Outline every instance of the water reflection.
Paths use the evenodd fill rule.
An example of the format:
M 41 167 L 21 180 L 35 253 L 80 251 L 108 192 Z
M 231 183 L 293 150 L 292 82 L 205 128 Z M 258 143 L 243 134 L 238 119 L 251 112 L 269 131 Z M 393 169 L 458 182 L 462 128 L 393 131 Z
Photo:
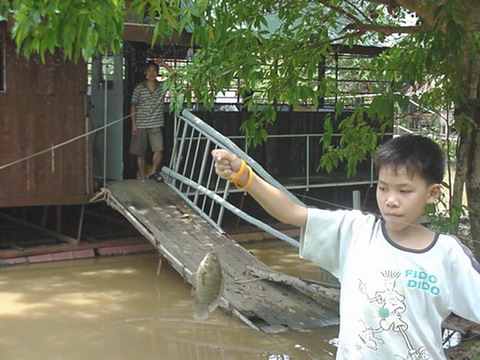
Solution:
M 333 327 L 306 331 L 267 335 L 251 329 L 239 321 L 218 310 L 211 314 L 205 323 L 194 322 L 189 285 L 163 260 L 161 274 L 157 276 L 158 257 L 155 253 L 136 256 L 95 259 L 17 267 L 4 268 L 0 270 L 0 344 L 2 359 L 66 359 L 70 360 L 81 359 L 172 359 L 176 360 L 197 359 L 266 359 L 271 360 L 333 359 L 334 346 L 328 343 L 336 335 L 337 329 Z M 286 247 L 284 255 L 286 260 L 290 250 Z M 292 262 L 288 261 L 288 267 L 294 267 Z

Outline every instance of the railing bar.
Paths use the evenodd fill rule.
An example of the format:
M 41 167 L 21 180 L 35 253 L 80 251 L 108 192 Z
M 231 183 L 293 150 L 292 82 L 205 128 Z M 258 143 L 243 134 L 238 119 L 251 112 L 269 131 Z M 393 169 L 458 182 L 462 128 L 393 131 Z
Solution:
M 213 159 L 210 164 L 210 169 L 209 174 L 206 185 L 206 188 L 210 188 L 210 184 L 211 182 L 212 176 L 215 172 L 214 168 L 214 164 Z M 202 209 L 203 210 L 205 209 L 206 203 L 206 195 L 203 200 Z M 215 187 L 215 192 L 217 192 L 218 187 L 219 186 Z M 216 143 L 215 145 L 215 149 L 219 148 L 218 147 Z M 219 181 L 217 176 L 217 186 Z
M 183 127 L 182 134 L 180 140 L 180 144 L 178 148 L 177 159 L 175 168 L 173 170 L 177 172 L 179 171 L 181 165 L 183 150 L 185 146 L 186 135 L 187 135 L 188 124 L 183 121 L 179 124 L 179 132 L 182 125 L 181 125 L 183 122 Z
M 197 182 L 198 184 L 202 184 L 203 177 L 204 177 L 205 170 L 208 158 L 210 145 L 211 143 L 210 139 L 206 139 L 205 150 L 201 166 Z M 194 202 L 196 205 L 198 202 L 198 190 L 195 195 Z
M 215 204 L 215 202 L 213 201 L 211 201 L 210 204 L 208 215 L 211 219 L 212 217 Z
M 179 147 L 181 142 L 179 136 L 180 129 L 182 125 L 186 126 L 183 121 L 180 121 L 180 119 L 176 114 L 174 117 L 174 140 L 171 159 L 170 160 L 170 168 L 175 170 L 176 172 L 178 169 L 179 163 L 180 161 L 181 151 L 179 151 Z M 174 181 L 174 185 L 175 187 L 175 183 Z
M 269 139 L 274 138 L 304 138 L 308 136 L 313 137 L 322 137 L 326 135 L 323 133 L 319 133 L 307 134 L 301 133 L 303 134 L 269 134 L 268 137 Z M 228 137 L 229 139 L 236 140 L 244 140 L 246 136 L 240 135 L 233 135 Z M 340 133 L 336 133 L 331 135 L 333 136 L 331 137 L 340 137 L 343 135 Z M 388 136 L 389 135 L 393 135 L 393 133 L 387 133 L 383 134 L 381 133 L 377 133 L 377 135 L 384 135 Z M 245 145 L 245 149 L 247 148 Z
M 296 247 L 299 247 L 299 242 L 292 238 L 269 226 L 247 214 L 241 210 L 235 207 L 210 190 L 201 185 L 195 183 L 189 179 L 165 167 L 165 172 L 170 176 L 195 188 L 226 208 L 238 216 L 263 230 L 288 243 Z M 177 188 L 173 188 L 169 182 L 166 184 L 184 198 L 184 194 L 178 192 Z M 216 224 L 213 226 L 220 231 L 225 232 Z M 185 200 L 198 209 L 187 197 Z M 212 223 L 210 218 L 208 222 Z
M 184 122 L 184 128 L 183 126 L 182 136 L 180 140 L 180 145 L 178 150 L 177 159 L 176 165 L 174 170 L 177 172 L 179 171 L 181 160 L 182 162 L 182 158 L 183 150 L 185 145 L 185 141 L 187 132 L 188 125 L 189 124 Z M 179 189 L 181 190 L 183 186 L 182 182 L 181 184 L 180 182 Z M 175 186 L 175 183 L 172 184 Z M 179 128 L 180 130 L 180 126 L 179 124 Z
M 225 205 L 224 207 L 222 203 L 220 206 L 219 215 L 217 221 L 218 226 L 221 226 L 223 221 L 223 218 L 225 210 Z M 228 181 L 226 181 L 225 190 L 223 194 L 223 198 L 225 201 L 226 202 L 229 195 L 229 191 L 231 186 L 231 183 Z
M 197 138 L 194 140 L 192 137 L 192 146 L 195 141 L 196 141 L 195 152 L 194 151 L 193 162 L 191 168 L 190 174 L 189 178 L 192 178 L 195 169 L 195 165 L 197 165 L 197 160 L 199 151 L 199 147 L 202 135 L 199 131 Z
M 170 158 L 170 162 L 169 166 L 171 169 L 175 169 L 175 165 L 176 161 L 175 162 L 177 152 L 178 140 L 177 142 L 178 132 L 178 119 L 177 115 L 174 115 L 173 133 L 173 137 L 174 141 L 173 140 L 172 154 Z
M 310 184 L 310 189 L 317 188 L 341 187 L 350 186 L 364 185 L 368 185 L 372 184 L 372 180 L 365 180 L 361 181 L 356 181 L 345 183 L 336 183 L 314 184 Z M 287 184 L 286 189 L 295 189 L 293 190 L 301 189 L 305 189 L 305 185 L 301 184 L 302 185 L 288 185 Z M 233 193 L 243 192 L 243 190 L 232 189 L 228 192 Z M 221 189 L 217 191 L 220 195 L 221 194 L 225 191 Z M 373 184 L 377 183 L 377 181 L 373 181 Z
M 221 178 L 217 176 L 216 179 L 214 190 L 214 193 L 217 193 L 219 186 L 219 185 L 222 180 Z M 215 203 L 213 200 L 210 205 L 209 216 L 212 217 L 214 207 Z M 211 166 L 212 170 L 212 174 L 214 174 L 214 162 L 212 159 Z M 223 207 L 221 206 L 223 205 L 219 204 L 220 207 Z M 217 218 L 217 222 L 218 224 L 218 220 Z M 228 193 L 227 194 L 228 196 Z
M 185 175 L 189 160 L 192 142 L 192 138 L 195 131 L 196 130 L 194 126 L 193 128 L 190 123 L 189 125 L 188 123 L 190 130 L 191 128 L 190 135 L 186 135 L 185 141 L 188 143 L 186 152 L 185 161 L 183 165 L 183 169 L 181 173 L 183 175 Z
M 184 166 L 182 173 L 182 175 L 186 175 L 188 164 L 190 159 L 190 155 L 193 141 L 194 134 L 196 129 L 193 126 L 192 128 L 189 139 L 188 140 L 188 147 L 186 156 Z M 187 196 L 188 196 L 190 191 L 190 187 L 189 187 L 187 192 Z
M 193 158 L 193 162 L 192 164 L 189 178 L 192 179 L 196 165 L 198 164 L 197 160 L 199 152 L 199 148 L 201 140 L 202 135 L 199 131 L 196 141 L 195 153 Z M 197 198 L 198 192 L 199 191 L 195 191 L 195 198 Z M 196 204 L 195 200 L 194 203 Z M 202 166 L 202 164 L 199 165 Z
M 214 188 L 214 192 L 217 193 L 219 192 L 219 188 L 221 183 L 223 179 L 219 178 L 221 177 L 216 176 L 216 179 Z M 226 181 L 226 185 L 224 189 L 225 189 L 223 198 L 225 199 L 228 197 L 229 193 L 229 188 L 230 190 L 229 183 L 230 185 L 229 181 Z M 214 174 L 215 174 L 214 166 L 214 162 L 212 159 L 211 166 L 211 173 Z M 220 216 L 220 212 L 224 213 L 220 210 L 223 208 L 223 204 L 219 204 L 220 208 L 219 216 Z M 212 207 L 211 205 L 210 216 L 212 212 Z M 218 223 L 219 219 L 217 219 L 217 222 L 220 226 L 220 223 Z M 213 201 L 212 204 L 214 204 Z

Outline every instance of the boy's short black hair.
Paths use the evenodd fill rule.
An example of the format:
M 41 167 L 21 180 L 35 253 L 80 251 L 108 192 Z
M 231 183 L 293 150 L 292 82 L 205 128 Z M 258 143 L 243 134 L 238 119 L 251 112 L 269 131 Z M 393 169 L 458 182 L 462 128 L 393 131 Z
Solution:
M 375 166 L 377 171 L 386 166 L 391 166 L 394 171 L 404 166 L 410 175 L 418 174 L 425 180 L 428 185 L 435 184 L 441 184 L 444 178 L 445 166 L 445 154 L 438 144 L 434 141 L 423 136 L 415 135 L 402 135 L 404 136 L 394 137 L 378 148 L 375 158 Z
M 145 66 L 144 70 L 146 71 L 149 67 L 155 67 L 155 68 L 158 74 L 159 69 L 159 65 L 153 61 L 148 61 Z

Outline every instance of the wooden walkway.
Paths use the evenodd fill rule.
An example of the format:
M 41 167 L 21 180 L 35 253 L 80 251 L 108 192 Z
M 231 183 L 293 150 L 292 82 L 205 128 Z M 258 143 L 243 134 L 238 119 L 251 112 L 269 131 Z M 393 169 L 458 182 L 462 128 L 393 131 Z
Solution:
M 108 192 L 107 203 L 126 217 L 158 250 L 183 277 L 187 281 L 191 283 L 190 275 L 197 269 L 209 246 L 213 246 L 220 259 L 225 279 L 225 288 L 220 306 L 228 313 L 236 317 L 253 328 L 269 333 L 274 333 L 289 330 L 309 329 L 324 326 L 338 324 L 338 314 L 336 309 L 323 306 L 295 288 L 290 286 L 258 279 L 246 272 L 247 267 L 255 267 L 267 269 L 269 268 L 228 236 L 220 233 L 198 215 L 173 191 L 166 185 L 150 181 L 127 180 L 108 184 Z

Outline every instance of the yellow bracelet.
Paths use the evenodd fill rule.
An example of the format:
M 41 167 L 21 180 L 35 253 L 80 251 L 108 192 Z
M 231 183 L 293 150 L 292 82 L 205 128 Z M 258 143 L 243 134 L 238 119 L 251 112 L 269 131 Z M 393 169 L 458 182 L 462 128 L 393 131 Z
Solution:
M 241 165 L 239 170 L 235 176 L 236 177 L 232 177 L 234 178 L 229 179 L 229 181 L 235 184 L 238 179 L 242 176 L 246 168 L 246 163 L 242 158 L 241 163 Z
M 239 186 L 237 182 L 234 183 L 235 186 L 240 190 L 247 191 L 250 186 L 252 182 L 254 177 L 254 173 L 251 167 L 247 165 L 246 166 L 246 167 L 248 170 L 249 175 L 247 183 L 244 187 Z

